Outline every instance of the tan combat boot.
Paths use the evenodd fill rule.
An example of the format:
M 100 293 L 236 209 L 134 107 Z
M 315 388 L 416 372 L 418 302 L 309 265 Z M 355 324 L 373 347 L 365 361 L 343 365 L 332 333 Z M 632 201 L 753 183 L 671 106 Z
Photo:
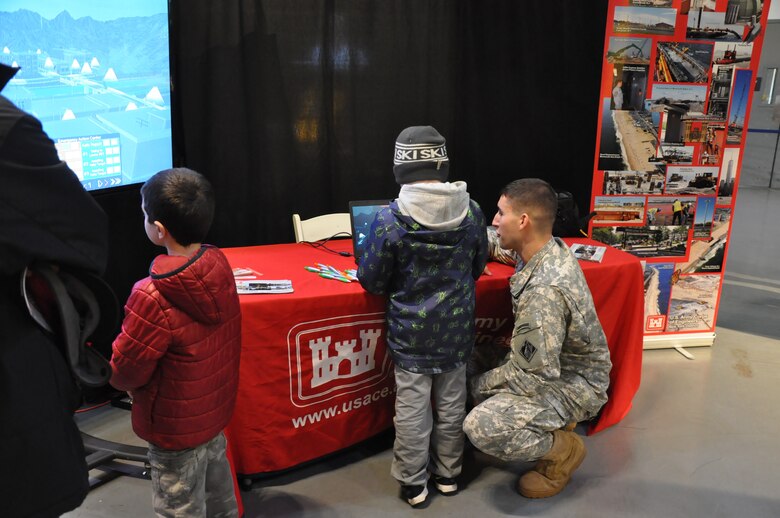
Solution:
M 586 455 L 586 450 L 582 439 L 573 431 L 557 430 L 553 432 L 553 445 L 549 452 L 540 459 L 532 470 L 526 473 L 519 479 L 518 490 L 521 495 L 530 498 L 544 498 L 553 496 L 562 491 L 569 481 L 573 472 L 579 467 Z

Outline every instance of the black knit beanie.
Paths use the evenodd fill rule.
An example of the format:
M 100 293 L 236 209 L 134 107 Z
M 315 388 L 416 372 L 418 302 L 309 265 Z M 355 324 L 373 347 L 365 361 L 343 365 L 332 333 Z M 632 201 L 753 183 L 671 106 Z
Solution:
M 444 137 L 434 128 L 430 126 L 413 126 L 403 130 L 396 139 L 393 170 L 397 184 L 401 185 L 423 180 L 438 180 L 443 182 L 447 180 L 449 167 L 449 162 Z

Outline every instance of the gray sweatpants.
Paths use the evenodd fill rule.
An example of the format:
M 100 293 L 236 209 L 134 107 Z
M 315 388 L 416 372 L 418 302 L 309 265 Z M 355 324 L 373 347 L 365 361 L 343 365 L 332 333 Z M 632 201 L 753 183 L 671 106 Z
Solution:
M 226 456 L 226 440 L 222 432 L 210 441 L 194 448 L 178 451 L 161 449 L 151 443 L 149 447 L 154 509 L 158 517 L 194 518 L 199 517 L 229 518 L 238 517 L 238 511 L 231 469 Z
M 460 474 L 462 467 L 464 441 L 463 424 L 467 392 L 466 385 L 466 365 L 455 370 L 439 374 L 417 374 L 395 367 L 395 380 L 397 388 L 395 407 L 395 430 L 394 457 L 391 468 L 391 475 L 403 485 L 422 485 L 427 483 L 429 467 L 432 474 L 453 478 Z

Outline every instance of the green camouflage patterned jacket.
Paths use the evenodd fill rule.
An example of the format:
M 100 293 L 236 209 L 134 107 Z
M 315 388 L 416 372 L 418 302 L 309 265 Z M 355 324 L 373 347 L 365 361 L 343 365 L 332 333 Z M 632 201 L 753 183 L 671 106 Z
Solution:
M 378 213 L 366 242 L 365 252 L 359 262 L 358 277 L 362 286 L 369 292 L 388 295 L 386 315 L 387 325 L 387 342 L 396 365 L 407 371 L 418 373 L 439 373 L 451 371 L 466 363 L 473 347 L 475 332 L 475 283 L 484 269 L 487 259 L 487 241 L 485 218 L 478 204 L 471 199 L 467 214 L 458 227 L 447 231 L 430 230 L 401 213 L 395 201 Z
M 480 392 L 487 395 L 503 392 L 509 392 L 520 395 L 542 395 L 562 415 L 595 416 L 606 401 L 611 363 L 605 335 L 597 316 L 590 291 L 578 262 L 564 242 L 553 237 L 527 264 L 518 263 L 510 282 L 515 318 L 511 349 L 504 364 L 485 374 L 480 380 Z M 490 239 L 490 247 L 494 252 L 498 249 L 494 232 Z

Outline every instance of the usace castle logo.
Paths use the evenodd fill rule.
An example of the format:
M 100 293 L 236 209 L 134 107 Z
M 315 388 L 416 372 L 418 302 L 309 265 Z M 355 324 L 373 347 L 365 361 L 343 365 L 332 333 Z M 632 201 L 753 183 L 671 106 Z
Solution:
M 385 325 L 384 312 L 370 314 L 352 315 L 300 323 L 290 329 L 287 339 L 290 374 L 291 401 L 295 406 L 305 407 L 384 383 L 391 374 L 391 360 L 385 346 Z

